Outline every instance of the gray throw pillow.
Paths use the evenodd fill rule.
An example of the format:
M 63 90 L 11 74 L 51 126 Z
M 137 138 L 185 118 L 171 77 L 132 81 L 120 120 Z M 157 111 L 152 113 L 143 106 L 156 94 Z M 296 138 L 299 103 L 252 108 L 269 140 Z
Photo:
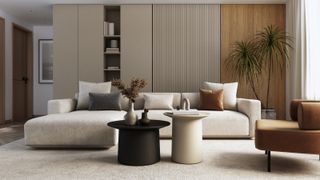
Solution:
M 121 95 L 120 93 L 89 93 L 89 110 L 121 110 L 121 105 L 120 101 Z

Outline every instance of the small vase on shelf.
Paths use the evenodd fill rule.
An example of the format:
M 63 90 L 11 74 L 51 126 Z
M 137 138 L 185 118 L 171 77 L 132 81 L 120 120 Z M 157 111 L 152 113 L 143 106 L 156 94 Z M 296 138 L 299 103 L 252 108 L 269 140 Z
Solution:
M 136 125 L 137 121 L 137 119 L 138 119 L 136 114 L 134 110 L 134 102 L 131 100 L 129 100 L 129 108 L 125 116 L 124 117 L 125 123 L 128 125 Z

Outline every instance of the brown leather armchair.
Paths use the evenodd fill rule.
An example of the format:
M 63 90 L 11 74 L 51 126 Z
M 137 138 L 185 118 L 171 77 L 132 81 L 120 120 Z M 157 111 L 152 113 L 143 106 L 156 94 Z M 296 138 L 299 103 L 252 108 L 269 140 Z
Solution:
M 320 154 L 320 101 L 292 100 L 290 107 L 290 114 L 293 121 L 281 120 L 260 120 L 256 121 L 255 138 L 255 146 L 257 149 L 264 150 L 268 156 L 268 164 L 267 168 L 269 173 L 271 170 L 271 151 L 290 152 L 297 153 Z

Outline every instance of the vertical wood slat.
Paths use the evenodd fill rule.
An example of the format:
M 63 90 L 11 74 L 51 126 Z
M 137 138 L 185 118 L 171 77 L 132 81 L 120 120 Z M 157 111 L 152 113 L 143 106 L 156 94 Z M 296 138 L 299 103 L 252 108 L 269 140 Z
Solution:
M 220 35 L 219 31 L 220 17 L 219 5 L 154 5 L 153 26 L 153 73 L 154 91 L 169 91 L 178 92 L 182 91 L 187 92 L 198 91 L 204 81 L 219 81 L 219 56 Z
M 55 99 L 62 98 L 72 98 L 78 90 L 78 5 L 53 5 L 53 37 L 54 41 L 53 46 L 54 57 L 53 66 L 53 80 L 54 82 L 53 87 L 54 97 Z
M 121 57 L 121 79 L 128 83 L 132 78 L 142 78 L 146 80 L 148 84 L 143 90 L 148 92 L 152 91 L 152 5 L 121 5 Z
M 232 75 L 226 66 L 226 60 L 232 48 L 232 46 L 236 41 L 245 40 L 253 37 L 255 33 L 261 30 L 268 25 L 276 25 L 285 30 L 285 5 L 221 5 L 221 81 L 226 82 L 237 81 L 237 78 L 232 76 Z M 278 118 L 283 119 L 285 118 L 285 70 L 281 73 L 278 67 L 272 74 L 269 104 L 276 109 Z M 249 85 L 242 81 L 239 81 L 238 97 L 251 98 L 255 98 Z M 266 90 L 267 74 L 265 70 L 264 71 L 258 86 L 258 94 L 263 97 L 262 101 L 266 103 Z
M 79 70 L 78 71 L 79 75 L 78 76 L 80 81 L 99 82 L 103 82 L 104 78 L 104 71 L 103 62 L 104 52 L 103 48 L 104 44 L 103 33 L 104 9 L 104 5 L 78 5 L 78 57 Z

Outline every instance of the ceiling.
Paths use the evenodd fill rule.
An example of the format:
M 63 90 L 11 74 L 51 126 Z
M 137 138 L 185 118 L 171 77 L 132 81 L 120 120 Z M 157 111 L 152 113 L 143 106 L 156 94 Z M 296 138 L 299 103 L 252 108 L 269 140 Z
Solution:
M 284 3 L 288 0 L 0 0 L 0 9 L 10 15 L 15 17 L 32 25 L 52 25 L 52 5 L 55 4 L 221 4 L 252 4 L 254 3 L 265 4 Z

